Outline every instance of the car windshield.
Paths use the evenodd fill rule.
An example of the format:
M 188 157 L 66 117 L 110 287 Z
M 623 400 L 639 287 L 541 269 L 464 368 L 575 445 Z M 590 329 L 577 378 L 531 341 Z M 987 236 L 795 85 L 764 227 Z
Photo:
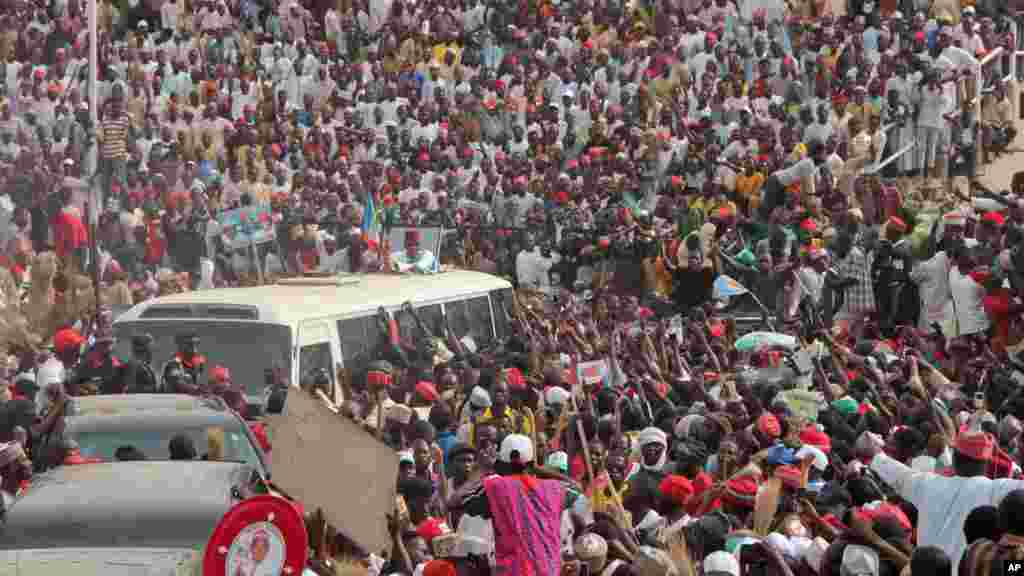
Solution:
M 267 371 L 278 367 L 285 374 L 290 374 L 290 359 L 291 341 L 288 328 L 283 326 L 250 323 L 160 322 L 145 321 L 115 324 L 115 334 L 117 338 L 117 351 L 120 357 L 126 360 L 131 358 L 131 339 L 134 335 L 147 333 L 153 336 L 153 366 L 157 371 L 178 352 L 176 336 L 193 333 L 200 337 L 199 351 L 207 360 L 207 367 L 223 366 L 229 369 L 234 383 L 243 387 L 247 395 L 260 396 L 264 392 Z
M 136 449 L 144 455 L 146 460 L 171 460 L 169 447 L 172 439 L 179 434 L 185 434 L 192 442 L 197 459 L 203 458 L 209 453 L 210 436 L 218 436 L 223 433 L 223 453 L 220 460 L 247 463 L 258 469 L 262 469 L 262 465 L 256 452 L 245 433 L 240 429 L 230 430 L 209 427 L 134 430 L 100 431 L 74 431 L 69 434 L 78 443 L 82 456 L 89 458 L 99 458 L 105 461 L 116 461 L 115 454 L 118 450 L 126 450 L 130 447 Z

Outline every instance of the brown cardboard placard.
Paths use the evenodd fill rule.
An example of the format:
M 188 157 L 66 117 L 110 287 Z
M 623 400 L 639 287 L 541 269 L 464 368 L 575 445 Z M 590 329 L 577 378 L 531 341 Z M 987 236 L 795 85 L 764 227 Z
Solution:
M 343 534 L 369 552 L 377 553 L 391 545 L 386 516 L 394 510 L 399 459 L 393 450 L 373 437 L 354 422 L 333 412 L 319 400 L 298 389 L 291 389 L 288 395 L 284 414 L 268 417 L 273 445 L 271 456 L 273 483 L 309 510 L 322 509 L 327 521 Z

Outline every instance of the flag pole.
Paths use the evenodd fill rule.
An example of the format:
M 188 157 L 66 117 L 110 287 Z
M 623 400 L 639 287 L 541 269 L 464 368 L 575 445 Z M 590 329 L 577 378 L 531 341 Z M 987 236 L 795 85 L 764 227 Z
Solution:
M 89 108 L 91 123 L 94 134 L 99 129 L 98 88 L 98 25 L 97 0 L 88 0 L 89 49 Z M 93 172 L 90 178 L 89 195 L 91 201 L 86 205 L 87 211 L 86 217 L 91 225 L 98 225 L 98 214 L 102 201 L 102 193 L 98 188 L 95 176 L 99 173 L 98 163 L 99 159 L 98 142 L 94 136 L 87 159 Z

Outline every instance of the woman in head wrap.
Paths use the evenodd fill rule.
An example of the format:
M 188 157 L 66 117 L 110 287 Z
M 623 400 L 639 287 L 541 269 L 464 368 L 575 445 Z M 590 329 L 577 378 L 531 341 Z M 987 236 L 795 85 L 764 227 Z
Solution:
M 631 496 L 626 503 L 627 509 L 632 515 L 635 522 L 641 522 L 649 510 L 656 504 L 650 496 L 656 493 L 657 488 L 661 481 L 667 474 L 663 469 L 667 461 L 668 442 L 666 433 L 658 428 L 648 427 L 641 431 L 636 442 L 640 452 L 640 469 L 628 481 L 628 491 Z

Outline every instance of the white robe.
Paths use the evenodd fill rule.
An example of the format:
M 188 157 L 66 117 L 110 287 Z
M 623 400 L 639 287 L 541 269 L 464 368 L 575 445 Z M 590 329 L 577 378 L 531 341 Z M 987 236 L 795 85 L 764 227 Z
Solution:
M 883 481 L 894 488 L 898 494 L 916 507 L 918 511 L 918 546 L 937 546 L 948 554 L 954 565 L 954 573 L 958 572 L 958 564 L 967 546 L 963 530 L 964 521 L 970 512 L 980 506 L 998 506 L 1005 495 L 1012 491 L 1024 489 L 1024 481 L 1005 479 L 992 480 L 986 477 L 947 477 L 931 473 L 919 472 L 883 454 L 878 454 L 871 463 L 871 469 L 877 473 Z
M 990 321 L 983 304 L 985 289 L 970 276 L 961 274 L 958 268 L 954 267 L 949 271 L 949 283 L 952 302 L 957 323 L 957 330 L 955 335 L 959 336 L 975 334 L 986 331 L 990 325 Z
M 918 327 L 927 331 L 932 323 L 938 323 L 946 331 L 950 328 L 953 318 L 953 309 L 950 297 L 949 278 L 950 261 L 945 252 L 939 252 L 930 259 L 918 264 L 911 273 L 911 279 L 918 284 L 921 301 L 921 312 Z M 946 334 L 951 335 L 951 331 Z

